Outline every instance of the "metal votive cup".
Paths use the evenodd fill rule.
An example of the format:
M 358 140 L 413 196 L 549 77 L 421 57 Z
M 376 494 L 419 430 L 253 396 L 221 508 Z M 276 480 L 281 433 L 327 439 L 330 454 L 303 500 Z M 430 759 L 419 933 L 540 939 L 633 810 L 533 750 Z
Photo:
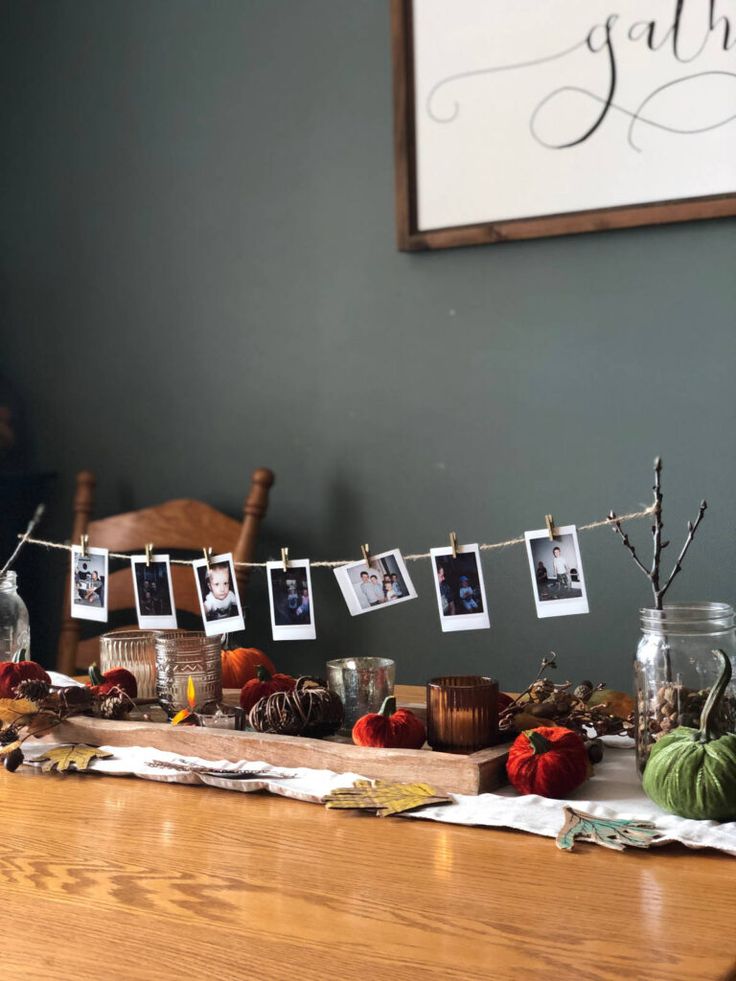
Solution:
M 342 698 L 344 709 L 344 719 L 340 734 L 350 734 L 355 723 L 360 717 L 370 712 L 378 712 L 385 698 L 394 694 L 395 670 L 395 661 L 378 657 L 358 657 L 329 660 L 326 665 L 328 687 Z
M 170 718 L 187 705 L 187 688 L 189 676 L 194 681 L 196 705 L 211 701 L 220 701 L 222 697 L 221 664 L 221 640 L 220 636 L 208 637 L 203 633 L 195 632 L 174 631 L 170 633 L 159 633 L 155 640 L 156 662 L 156 697 Z

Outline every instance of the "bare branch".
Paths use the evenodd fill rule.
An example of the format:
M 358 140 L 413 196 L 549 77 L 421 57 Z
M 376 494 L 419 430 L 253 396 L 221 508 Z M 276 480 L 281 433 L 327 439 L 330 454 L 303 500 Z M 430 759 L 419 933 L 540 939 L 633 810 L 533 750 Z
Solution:
M 659 456 L 654 461 L 655 480 L 653 489 L 654 493 L 654 506 L 653 545 L 653 556 L 650 577 L 656 601 L 659 590 L 663 524 L 662 519 L 662 505 L 663 497 L 661 483 L 662 462 Z
M 707 509 L 707 503 L 704 499 L 700 505 L 698 516 L 695 522 L 688 521 L 688 534 L 682 549 L 668 578 L 664 586 L 660 589 L 659 594 L 660 600 L 662 599 L 677 575 L 681 571 L 682 563 L 691 543 Z
M 623 545 L 629 550 L 635 562 L 647 578 L 651 579 L 650 573 L 639 559 L 633 545 L 630 541 L 628 536 L 622 529 L 620 522 L 616 521 L 616 516 L 615 512 L 611 510 L 608 516 L 613 523 L 611 528 L 621 537 Z
M 651 569 L 647 569 L 638 556 L 635 549 L 613 511 L 609 512 L 608 519 L 612 524 L 613 529 L 632 556 L 635 563 L 647 578 L 651 585 L 655 609 L 662 610 L 663 599 L 673 580 L 681 570 L 683 560 L 707 508 L 707 501 L 702 501 L 696 523 L 688 522 L 688 535 L 671 573 L 664 585 L 660 586 L 661 559 L 663 550 L 670 545 L 670 541 L 662 539 L 663 523 L 662 519 L 663 505 L 663 497 L 661 477 L 662 469 L 662 459 L 657 457 L 654 462 L 654 471 L 655 475 L 653 488 L 654 496 L 653 508 L 654 522 L 651 528 L 653 539 L 653 553 Z

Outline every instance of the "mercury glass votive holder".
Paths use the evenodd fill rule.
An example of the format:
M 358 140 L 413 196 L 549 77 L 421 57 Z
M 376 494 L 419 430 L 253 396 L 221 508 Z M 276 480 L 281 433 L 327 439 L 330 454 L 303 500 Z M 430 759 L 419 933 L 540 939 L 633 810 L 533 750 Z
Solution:
M 130 629 L 121 629 L 103 634 L 100 638 L 99 657 L 100 670 L 103 674 L 112 668 L 121 667 L 131 672 L 136 679 L 139 699 L 154 699 L 156 695 L 156 671 L 155 632 Z
M 378 711 L 386 697 L 393 695 L 395 678 L 395 661 L 379 657 L 358 657 L 331 660 L 326 663 L 328 688 L 338 694 L 344 705 L 344 719 L 340 734 L 350 734 L 356 721 L 365 714 Z
M 498 743 L 498 682 L 492 678 L 480 676 L 444 676 L 430 680 L 427 684 L 427 721 L 428 743 L 435 750 L 449 752 L 470 753 Z
M 196 705 L 222 699 L 221 648 L 221 636 L 208 637 L 203 633 L 191 631 L 158 632 L 155 639 L 156 663 L 156 699 L 170 718 L 188 705 L 187 694 L 188 680 L 191 676 L 194 685 Z

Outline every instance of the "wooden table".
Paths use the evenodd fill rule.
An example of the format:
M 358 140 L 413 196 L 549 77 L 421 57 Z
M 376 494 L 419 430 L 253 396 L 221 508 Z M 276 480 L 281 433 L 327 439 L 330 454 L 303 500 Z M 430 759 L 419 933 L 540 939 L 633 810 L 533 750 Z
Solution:
M 519 833 L 350 814 L 267 795 L 226 793 L 212 789 L 91 775 L 43 775 L 24 767 L 14 775 L 0 768 L 0 977 L 5 981 L 161 979 L 306 979 L 310 981 L 380 979 L 592 981 L 661 981 L 726 979 L 736 963 L 736 865 L 730 858 L 678 848 L 620 854 L 584 844 L 571 854 L 558 852 L 552 840 Z

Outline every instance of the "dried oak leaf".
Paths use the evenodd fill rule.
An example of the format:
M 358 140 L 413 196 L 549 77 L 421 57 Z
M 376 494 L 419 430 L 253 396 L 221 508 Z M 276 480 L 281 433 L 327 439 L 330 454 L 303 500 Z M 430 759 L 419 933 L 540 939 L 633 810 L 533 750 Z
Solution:
M 10 699 L 4 698 L 0 700 L 0 721 L 7 723 L 14 723 L 26 716 L 31 716 L 36 714 L 39 710 L 39 704 L 28 699 Z
M 599 818 L 582 811 L 566 806 L 562 809 L 566 819 L 557 836 L 556 842 L 558 849 L 572 851 L 576 840 L 587 841 L 611 849 L 621 851 L 626 847 L 648 848 L 657 841 L 661 834 L 653 823 L 628 819 L 611 819 Z
M 335 789 L 322 799 L 328 809 L 358 809 L 373 810 L 381 817 L 404 812 L 431 805 L 452 803 L 453 799 L 425 783 L 403 784 L 393 784 L 380 781 L 359 780 L 351 787 Z
M 90 762 L 97 758 L 108 758 L 114 754 L 83 744 L 75 744 L 68 746 L 62 746 L 51 749 L 41 756 L 35 758 L 35 762 L 42 762 L 42 772 L 49 772 L 55 769 L 59 772 L 65 772 L 71 769 L 75 769 L 79 771 L 87 770 Z

